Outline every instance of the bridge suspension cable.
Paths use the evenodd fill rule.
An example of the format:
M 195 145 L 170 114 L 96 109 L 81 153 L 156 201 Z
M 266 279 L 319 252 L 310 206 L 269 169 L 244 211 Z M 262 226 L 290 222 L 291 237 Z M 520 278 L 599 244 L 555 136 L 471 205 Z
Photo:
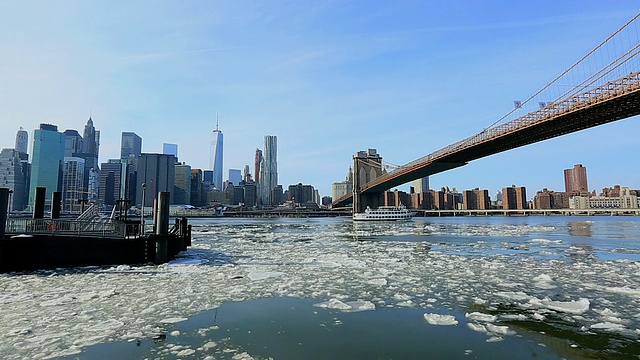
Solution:
M 607 79 L 606 75 L 610 74 L 616 69 L 620 67 L 627 62 L 635 58 L 638 53 L 638 34 L 635 21 L 640 17 L 640 12 L 585 55 L 542 88 L 521 103 L 520 106 L 515 107 L 506 114 L 482 130 L 486 130 L 498 124 L 520 110 L 537 97 L 554 86 L 562 79 L 571 74 L 572 70 L 580 70 L 578 66 L 582 65 L 595 54 L 600 50 L 608 52 L 607 57 L 610 58 L 609 49 L 603 49 L 606 45 L 615 41 L 617 36 L 623 36 L 619 34 L 626 34 L 630 43 L 631 42 L 630 25 L 634 23 L 635 37 L 635 41 L 636 45 L 626 52 L 619 56 L 596 72 L 576 85 L 570 90 L 560 95 L 555 97 L 553 101 L 545 101 L 539 102 L 540 107 L 545 107 L 541 104 L 547 105 L 550 102 L 556 101 L 587 88 L 587 86 L 595 84 L 597 80 Z
M 537 122 L 544 121 L 574 110 L 578 106 L 584 106 L 628 90 L 640 83 L 640 41 L 636 22 L 640 17 L 639 13 L 585 55 L 577 62 L 568 68 L 537 92 L 479 133 L 466 138 L 393 170 L 387 175 L 405 171 L 426 162 L 432 161 L 451 153 L 500 136 Z M 539 108 L 532 108 L 535 99 L 539 100 Z

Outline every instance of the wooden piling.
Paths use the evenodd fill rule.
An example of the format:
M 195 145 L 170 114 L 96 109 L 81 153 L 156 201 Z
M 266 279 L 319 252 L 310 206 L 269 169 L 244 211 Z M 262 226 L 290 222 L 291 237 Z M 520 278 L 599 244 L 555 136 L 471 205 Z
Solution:
M 34 198 L 33 219 L 43 219 L 44 217 L 45 202 L 46 194 L 46 187 L 36 187 L 35 192 Z

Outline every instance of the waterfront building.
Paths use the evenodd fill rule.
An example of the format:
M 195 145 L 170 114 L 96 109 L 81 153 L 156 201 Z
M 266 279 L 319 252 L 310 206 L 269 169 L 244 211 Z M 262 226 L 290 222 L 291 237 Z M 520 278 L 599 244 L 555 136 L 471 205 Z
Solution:
M 64 131 L 65 139 L 65 152 L 64 157 L 73 157 L 79 153 L 83 153 L 83 139 L 77 130 L 68 129 Z
M 329 196 L 323 196 L 321 202 L 322 200 L 322 205 L 326 207 L 330 206 L 332 203 L 332 198 Z
M 311 202 L 316 203 L 315 198 L 315 188 L 311 185 L 304 185 L 301 183 L 293 185 L 289 185 L 287 193 L 287 200 L 291 201 L 295 204 L 303 205 Z
M 20 156 L 27 157 L 26 152 L 21 152 L 16 149 L 5 148 L 0 151 L 0 187 L 9 189 L 11 193 L 9 207 L 9 211 L 20 211 L 24 210 L 27 204 L 28 174 L 24 172 L 29 170 L 27 166 L 26 169 Z
M 191 195 L 192 191 L 191 187 L 192 183 L 191 178 L 192 171 L 191 166 L 184 163 L 177 163 L 175 166 L 174 191 L 173 201 L 172 204 L 186 205 L 191 204 Z
M 242 180 L 242 177 L 241 170 L 237 169 L 229 169 L 228 174 L 228 178 L 229 182 L 233 184 L 235 186 L 239 186 Z
M 503 209 L 515 209 L 519 210 L 528 208 L 526 197 L 526 187 L 516 187 L 514 184 L 510 187 L 503 188 L 502 193 L 503 197 L 502 204 Z
M 353 170 L 351 166 L 350 166 L 346 177 L 344 181 L 338 182 L 334 182 L 332 185 L 332 199 L 337 200 L 344 196 L 353 192 Z
M 270 192 L 269 200 L 270 198 L 271 202 L 270 204 L 273 206 L 277 206 L 283 202 L 283 189 L 282 185 L 276 185 Z
M 33 159 L 32 162 L 28 204 L 33 206 L 35 198 L 35 191 L 36 187 L 46 187 L 45 205 L 50 206 L 53 192 L 61 192 L 61 182 L 65 145 L 65 137 L 63 133 L 58 132 L 57 126 L 49 124 L 40 124 L 39 129 L 34 130 L 32 154 Z
M 588 192 L 587 173 L 586 167 L 583 167 L 582 164 L 577 164 L 571 169 L 564 169 L 565 192 L 572 194 L 579 194 L 583 193 Z
M 252 180 L 244 183 L 244 200 L 245 206 L 250 207 L 254 207 L 256 206 L 257 194 L 257 184 L 253 181 Z
M 275 206 L 281 202 L 282 188 L 280 185 L 280 191 L 274 191 L 275 187 L 278 186 L 277 157 L 277 136 L 266 135 L 264 138 L 264 147 L 263 156 L 260 167 L 260 175 L 259 179 L 261 203 L 267 206 Z M 275 195 L 280 193 L 280 198 L 275 198 L 271 195 Z
M 85 199 L 86 194 L 85 181 L 85 161 L 83 158 L 75 157 L 64 157 L 64 167 L 62 179 L 62 192 L 61 196 L 62 204 L 62 211 L 68 213 L 80 213 L 82 206 L 79 201 L 81 199 Z
M 21 126 L 16 135 L 15 146 L 15 150 L 16 150 L 20 153 L 22 153 L 27 154 L 28 150 L 28 133 L 29 132 L 25 131 Z
M 565 192 L 561 192 L 549 191 L 546 187 L 542 191 L 538 191 L 534 199 L 534 209 L 569 209 L 569 195 Z
M 172 155 L 168 155 L 152 153 L 142 153 L 138 159 L 137 170 L 137 182 L 146 184 L 145 207 L 149 207 L 153 205 L 154 198 L 155 200 L 159 192 L 170 192 L 170 203 L 173 203 L 175 174 L 175 168 L 176 158 Z M 142 187 L 138 186 L 136 193 L 136 203 L 142 203 Z
M 133 132 L 122 132 L 121 139 L 121 154 L 120 159 L 126 161 L 130 161 L 130 159 L 137 159 L 141 156 L 142 142 L 142 138 Z
M 640 201 L 639 201 L 637 192 L 631 190 L 627 187 L 622 187 L 620 190 L 620 195 L 615 197 L 599 196 L 572 196 L 570 199 L 570 208 L 573 209 L 638 209 Z
M 439 191 L 430 190 L 433 201 L 433 209 L 438 210 L 452 210 L 457 208 L 457 202 L 456 198 L 453 193 L 450 192 L 448 188 L 443 188 Z
M 397 207 L 404 206 L 410 208 L 412 207 L 411 199 L 411 195 L 403 191 L 401 191 L 397 190 L 391 191 L 385 191 L 383 195 L 384 201 L 384 206 L 390 206 Z
M 222 190 L 223 188 L 223 133 L 219 130 L 218 125 L 218 120 L 216 116 L 216 129 L 212 132 L 211 136 L 210 153 L 210 167 L 213 172 L 213 176 L 212 183 L 215 188 Z

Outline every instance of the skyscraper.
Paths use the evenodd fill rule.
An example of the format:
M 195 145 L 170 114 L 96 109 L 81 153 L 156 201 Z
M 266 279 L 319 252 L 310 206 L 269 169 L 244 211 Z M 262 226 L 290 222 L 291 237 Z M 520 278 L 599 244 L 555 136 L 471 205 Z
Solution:
M 21 127 L 20 128 L 16 135 L 15 148 L 18 152 L 27 154 L 28 144 L 28 132 L 26 131 Z
M 172 155 L 178 158 L 178 145 L 176 144 L 167 143 L 163 143 L 163 154 L 168 155 Z
M 29 196 L 29 204 L 34 205 L 35 191 L 36 187 L 46 187 L 46 203 L 50 204 L 53 192 L 61 191 L 61 182 L 65 145 L 65 138 L 64 134 L 57 131 L 57 126 L 48 124 L 40 124 L 40 128 L 34 131 L 32 155 L 33 157 L 32 163 Z
M 27 193 L 26 188 L 28 184 L 23 163 L 20 157 L 22 153 L 26 157 L 26 153 L 19 152 L 18 150 L 5 148 L 0 151 L 0 164 L 3 164 L 0 168 L 0 187 L 10 189 L 13 193 L 10 199 L 11 203 L 9 205 L 10 211 L 15 210 L 19 211 L 24 210 L 26 203 L 26 197 Z
M 260 179 L 259 177 L 261 191 L 260 195 L 263 205 L 277 205 L 272 197 L 272 191 L 278 184 L 277 161 L 277 136 L 265 135 L 265 141 L 263 155 L 260 168 Z
M 96 131 L 93 122 L 92 118 L 90 117 L 85 126 L 83 134 L 83 153 L 88 154 L 95 155 L 96 159 L 98 157 L 99 149 L 99 139 L 100 133 Z
M 130 158 L 137 159 L 140 157 L 141 151 L 142 141 L 141 137 L 136 134 L 132 132 L 122 132 L 121 143 L 121 160 L 129 161 Z
M 191 195 L 192 191 L 191 186 L 191 175 L 192 171 L 191 166 L 183 163 L 177 163 L 175 166 L 174 187 L 174 191 L 173 200 L 172 204 L 187 205 L 191 204 Z
M 565 169 L 564 172 L 565 188 L 565 192 L 572 194 L 578 194 L 582 192 L 588 192 L 587 175 L 586 171 L 586 167 L 583 167 L 582 164 L 577 164 L 571 169 Z
M 75 156 L 75 154 L 83 152 L 83 139 L 77 130 L 65 130 L 64 135 L 65 133 L 65 157 L 71 157 Z
M 64 169 L 62 179 L 62 207 L 63 211 L 71 213 L 81 211 L 81 205 L 78 200 L 85 198 L 86 189 L 84 187 L 85 182 L 84 180 L 85 172 L 84 168 L 85 164 L 85 160 L 77 157 L 64 157 Z
M 418 179 L 412 181 L 411 185 L 414 189 L 415 194 L 416 193 L 422 193 L 429 192 L 429 178 L 430 177 L 426 176 L 425 177 Z
M 230 183 L 231 183 L 235 186 L 239 186 L 242 179 L 241 170 L 237 169 L 229 169 L 229 175 L 228 179 Z
M 139 184 L 146 183 L 146 189 L 145 202 L 144 206 L 148 207 L 153 205 L 153 201 L 157 196 L 159 191 L 170 192 L 170 202 L 173 203 L 175 176 L 175 169 L 176 159 L 173 155 L 155 154 L 149 154 L 143 153 L 138 160 L 137 173 L 137 180 Z M 136 202 L 141 202 L 143 188 L 141 186 L 137 187 Z
M 254 166 L 254 181 L 259 184 L 260 176 L 260 167 L 262 160 L 262 152 L 260 149 L 256 149 L 255 153 Z
M 218 129 L 218 118 L 216 115 L 216 129 L 212 132 L 210 150 L 210 166 L 213 172 L 213 186 L 219 190 L 222 190 L 223 184 L 222 185 L 223 177 L 223 136 L 222 132 Z

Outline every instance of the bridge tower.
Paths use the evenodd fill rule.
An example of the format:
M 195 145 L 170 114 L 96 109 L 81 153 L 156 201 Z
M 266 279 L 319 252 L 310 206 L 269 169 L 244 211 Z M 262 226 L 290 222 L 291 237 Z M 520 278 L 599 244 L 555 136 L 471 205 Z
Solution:
M 353 155 L 354 164 L 353 167 L 354 171 L 353 182 L 353 213 L 364 212 L 367 206 L 375 209 L 384 204 L 383 193 L 368 192 L 363 195 L 359 192 L 362 185 L 367 183 L 386 173 L 382 164 L 382 157 L 378 154 L 376 149 L 369 149 L 366 151 L 359 151 Z

